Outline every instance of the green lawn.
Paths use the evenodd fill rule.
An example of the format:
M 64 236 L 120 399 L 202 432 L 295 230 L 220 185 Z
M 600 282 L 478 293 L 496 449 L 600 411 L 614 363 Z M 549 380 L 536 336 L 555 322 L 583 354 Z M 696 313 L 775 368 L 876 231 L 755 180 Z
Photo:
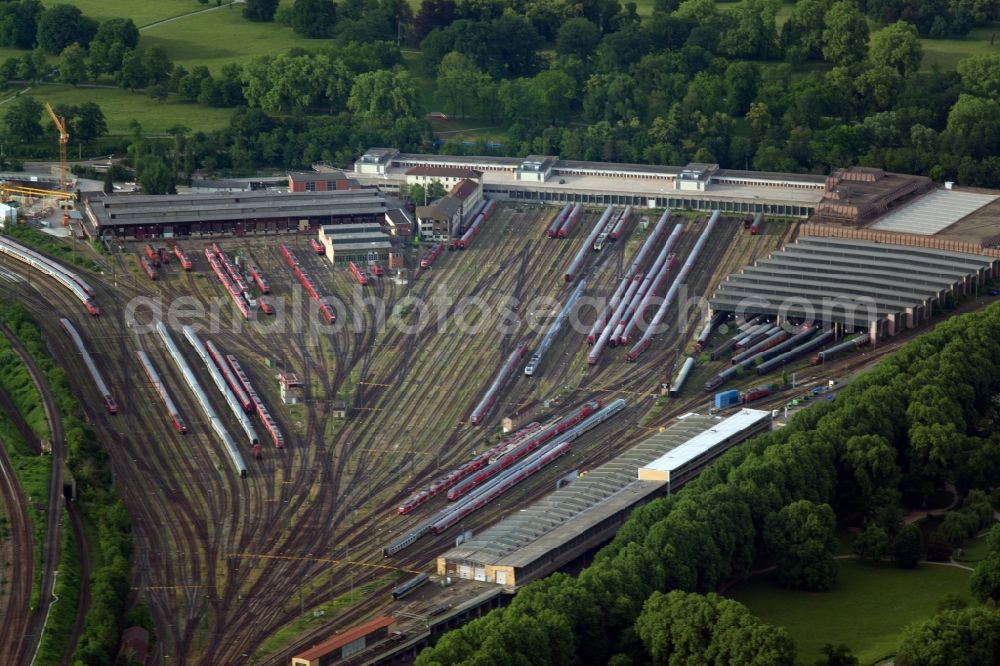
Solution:
M 183 65 L 189 70 L 198 65 L 204 65 L 216 73 L 224 64 L 247 61 L 254 56 L 285 53 L 294 47 L 315 48 L 331 40 L 309 40 L 296 36 L 291 28 L 273 23 L 257 23 L 244 20 L 239 6 L 232 7 L 183 18 L 151 27 L 143 31 L 140 43 L 143 47 L 162 46 L 174 63 Z
M 966 542 L 962 548 L 962 553 L 960 557 L 956 556 L 955 559 L 960 561 L 972 567 L 987 556 L 988 552 L 986 533 L 983 534 Z
M 28 94 L 53 104 L 78 104 L 85 101 L 93 101 L 101 107 L 107 119 L 109 135 L 127 135 L 129 122 L 134 118 L 140 122 L 145 133 L 162 133 L 172 126 L 180 124 L 199 131 L 209 131 L 227 126 L 234 109 L 215 108 L 189 103 L 185 103 L 174 97 L 160 103 L 139 92 L 130 92 L 122 89 L 100 88 L 75 88 L 64 85 L 46 85 L 34 87 Z
M 112 18 L 131 18 L 137 27 L 141 27 L 151 22 L 200 10 L 215 5 L 214 0 L 208 5 L 201 4 L 198 0 L 45 0 L 43 4 L 50 7 L 59 4 L 69 4 L 77 6 L 86 16 L 102 22 Z
M 1000 33 L 1000 28 L 993 28 L 985 27 L 973 29 L 965 38 L 957 39 L 921 39 L 924 55 L 921 69 L 930 70 L 935 63 L 943 69 L 954 69 L 959 60 L 982 53 L 1000 53 L 1000 38 L 994 46 L 990 45 L 991 36 L 995 33 Z
M 903 626 L 934 614 L 939 601 L 948 594 L 955 594 L 969 601 L 968 582 L 970 572 L 952 567 L 922 564 L 916 570 L 901 570 L 888 565 L 874 565 L 844 559 L 840 564 L 840 579 L 835 589 L 827 593 L 813 593 L 780 588 L 772 575 L 756 577 L 732 590 L 729 596 L 745 604 L 766 622 L 785 627 L 797 644 L 799 663 L 811 664 L 821 657 L 820 649 L 827 643 L 846 644 L 864 664 L 870 664 L 895 653 Z

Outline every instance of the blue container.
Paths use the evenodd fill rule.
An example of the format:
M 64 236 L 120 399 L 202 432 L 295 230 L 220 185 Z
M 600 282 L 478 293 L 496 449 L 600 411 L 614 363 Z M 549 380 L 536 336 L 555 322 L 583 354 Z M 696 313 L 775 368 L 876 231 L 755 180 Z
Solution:
M 729 407 L 740 403 L 740 394 L 738 390 L 731 390 L 720 392 L 715 395 L 715 407 L 719 409 Z

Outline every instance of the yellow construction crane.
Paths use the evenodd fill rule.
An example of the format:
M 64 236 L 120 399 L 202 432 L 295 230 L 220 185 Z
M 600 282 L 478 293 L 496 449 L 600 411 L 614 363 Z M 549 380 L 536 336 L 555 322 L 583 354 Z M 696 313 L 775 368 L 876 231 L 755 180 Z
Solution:
M 67 177 L 67 147 L 69 139 L 69 134 L 66 128 L 65 118 L 57 115 L 49 103 L 45 102 L 46 109 L 60 133 L 59 141 L 60 147 L 60 188 L 65 191 L 69 189 L 69 183 Z

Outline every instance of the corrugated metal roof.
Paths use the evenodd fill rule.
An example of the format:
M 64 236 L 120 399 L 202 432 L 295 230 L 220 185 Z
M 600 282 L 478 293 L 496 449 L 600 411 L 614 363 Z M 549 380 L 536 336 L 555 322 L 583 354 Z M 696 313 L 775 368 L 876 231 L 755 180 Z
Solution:
M 805 237 L 723 281 L 709 301 L 714 309 L 725 311 L 740 309 L 750 313 L 801 315 L 827 321 L 867 326 L 871 321 L 857 318 L 880 318 L 918 306 L 992 263 L 991 257 L 924 248 L 834 238 Z
M 766 419 L 770 419 L 770 412 L 761 410 L 749 409 L 742 409 L 741 411 L 727 418 L 711 428 L 690 439 L 682 445 L 675 448 L 639 469 L 673 472 L 682 466 L 704 454 L 728 439 Z

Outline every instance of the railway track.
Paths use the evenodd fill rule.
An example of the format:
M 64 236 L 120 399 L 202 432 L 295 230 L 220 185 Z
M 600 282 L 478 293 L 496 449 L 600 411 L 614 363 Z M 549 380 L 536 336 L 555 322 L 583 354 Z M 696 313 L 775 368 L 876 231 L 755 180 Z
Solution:
M 74 317 L 124 409 L 114 418 L 93 409 L 94 390 L 77 376 L 82 366 L 71 358 L 67 367 L 110 454 L 117 480 L 135 523 L 135 588 L 152 610 L 163 649 L 178 663 L 243 663 L 249 654 L 266 663 L 278 663 L 302 642 L 331 632 L 322 624 L 294 644 L 262 651 L 266 637 L 308 611 L 363 588 L 372 589 L 335 619 L 338 626 L 356 623 L 383 607 L 394 580 L 380 553 L 384 544 L 438 507 L 432 500 L 417 516 L 397 517 L 394 507 L 416 487 L 496 439 L 496 426 L 506 413 L 526 420 L 599 397 L 606 401 L 622 396 L 630 403 L 625 414 L 575 441 L 571 462 L 552 466 L 466 521 L 464 528 L 479 531 L 522 501 L 542 495 L 567 468 L 589 469 L 646 436 L 690 401 L 669 402 L 658 415 L 647 416 L 659 400 L 657 390 L 687 346 L 697 315 L 679 319 L 668 312 L 669 327 L 633 365 L 622 361 L 623 349 L 609 350 L 599 367 L 587 368 L 581 353 L 582 333 L 565 331 L 550 350 L 540 377 L 527 379 L 517 372 L 483 426 L 473 428 L 464 422 L 513 342 L 540 338 L 525 327 L 526 304 L 536 297 L 561 297 L 571 288 L 562 277 L 588 224 L 577 224 L 572 241 L 544 240 L 546 208 L 505 205 L 485 224 L 468 250 L 441 254 L 431 270 L 414 269 L 404 287 L 377 278 L 365 293 L 374 301 L 354 314 L 344 310 L 341 329 L 322 333 L 314 322 L 286 332 L 269 329 L 265 322 L 241 322 L 241 331 L 229 329 L 232 302 L 198 259 L 193 273 L 170 270 L 156 283 L 120 274 L 114 287 L 99 275 L 93 278 L 105 316 L 87 321 Z M 124 327 L 125 301 L 133 295 L 192 296 L 202 304 L 219 297 L 223 310 L 209 318 L 220 330 L 203 335 L 239 358 L 286 434 L 286 450 L 265 447 L 263 461 L 250 463 L 248 479 L 238 480 L 176 373 L 156 341 Z M 709 241 L 691 279 L 693 293 L 707 294 L 722 277 L 778 243 L 778 234 L 742 237 L 735 221 L 728 221 Z M 456 307 L 430 303 L 430 324 L 414 334 L 378 324 L 378 305 L 390 312 L 409 297 L 431 298 L 442 286 L 455 300 L 479 298 L 489 307 L 477 317 L 486 330 L 471 336 L 454 329 Z M 150 353 L 190 426 L 186 437 L 172 431 L 159 410 L 143 409 L 156 399 L 130 354 L 139 345 Z M 273 290 L 272 302 L 291 297 L 298 284 L 273 245 L 238 241 L 243 252 L 266 271 Z M 588 294 L 611 293 L 626 255 L 624 241 L 611 245 L 587 262 Z M 282 238 L 294 246 L 313 277 L 329 295 L 348 295 L 355 284 L 345 270 L 332 270 L 300 240 Z M 278 404 L 264 359 L 271 358 L 304 381 L 303 404 L 292 409 Z M 387 564 L 422 571 L 450 540 L 451 534 L 422 540 Z M 28 297 L 29 308 L 40 320 L 54 309 L 72 312 L 70 299 L 47 293 Z M 500 304 L 511 296 L 518 297 L 520 322 L 507 331 L 498 330 Z M 331 419 L 331 401 L 350 395 L 352 416 L 344 423 Z M 704 222 L 686 228 L 677 250 L 681 259 L 689 250 Z M 64 338 L 44 324 L 56 353 L 69 354 Z
M 28 630 L 32 617 L 30 606 L 34 572 L 34 534 L 27 508 L 28 500 L 18 482 L 4 442 L 0 440 L 0 505 L 7 520 L 9 534 L 0 544 L 0 548 L 6 568 L 2 572 L 5 583 L 0 598 L 0 664 L 20 664 L 33 653 L 33 649 Z

